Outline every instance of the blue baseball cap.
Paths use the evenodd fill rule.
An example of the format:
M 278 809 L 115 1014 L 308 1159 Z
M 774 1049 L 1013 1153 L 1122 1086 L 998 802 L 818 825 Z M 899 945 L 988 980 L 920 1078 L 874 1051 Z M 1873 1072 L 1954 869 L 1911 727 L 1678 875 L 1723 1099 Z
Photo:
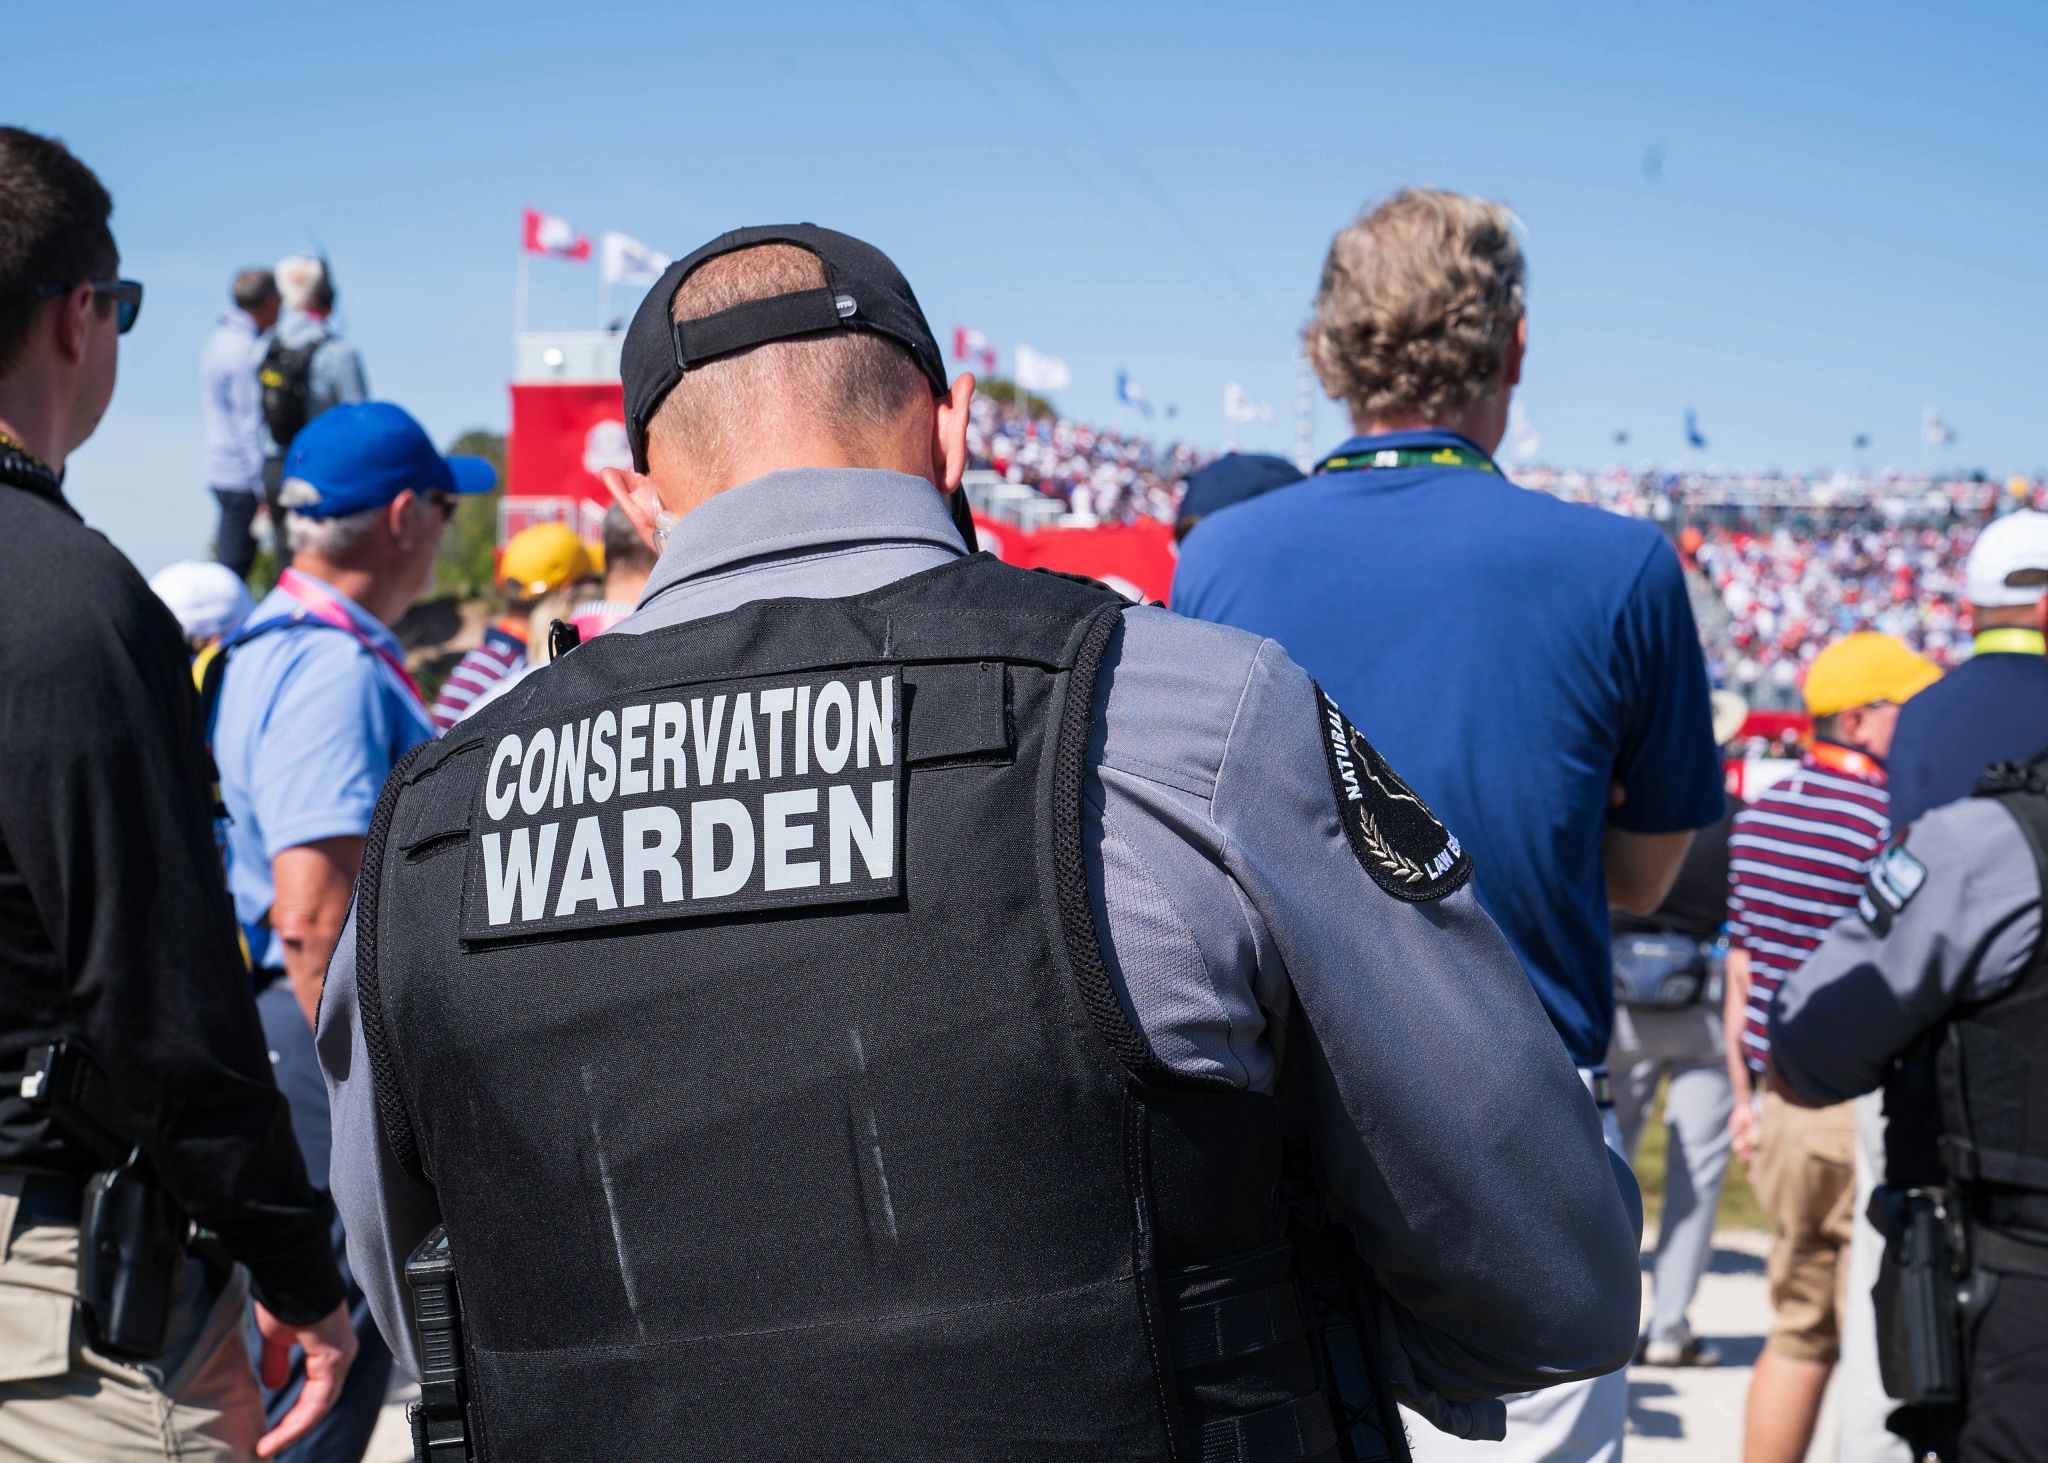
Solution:
M 488 492 L 496 482 L 496 471 L 485 459 L 471 456 L 445 456 L 437 451 L 419 423 L 403 409 L 387 401 L 340 404 L 316 416 L 290 443 L 282 474 L 287 486 L 296 481 L 313 489 L 313 500 L 290 503 L 291 511 L 316 519 L 329 519 L 384 506 L 403 492 L 467 494 Z

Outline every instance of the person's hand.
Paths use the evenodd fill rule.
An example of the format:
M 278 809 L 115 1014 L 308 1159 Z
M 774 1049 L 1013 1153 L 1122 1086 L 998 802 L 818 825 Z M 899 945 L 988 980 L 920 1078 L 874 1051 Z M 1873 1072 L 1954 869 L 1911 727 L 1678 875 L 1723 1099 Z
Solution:
M 270 1459 L 306 1435 L 334 1404 L 359 1347 L 345 1304 L 308 1327 L 293 1327 L 275 1317 L 259 1303 L 253 1308 L 263 1347 L 257 1370 L 265 1388 L 280 1388 L 288 1378 L 291 1349 L 296 1345 L 304 1351 L 304 1383 L 289 1412 L 257 1442 L 257 1457 Z
M 1752 1163 L 1761 1133 L 1761 1120 L 1752 1099 L 1747 1096 L 1739 1096 L 1730 1114 L 1729 1127 L 1732 1148 L 1735 1154 L 1746 1166 Z

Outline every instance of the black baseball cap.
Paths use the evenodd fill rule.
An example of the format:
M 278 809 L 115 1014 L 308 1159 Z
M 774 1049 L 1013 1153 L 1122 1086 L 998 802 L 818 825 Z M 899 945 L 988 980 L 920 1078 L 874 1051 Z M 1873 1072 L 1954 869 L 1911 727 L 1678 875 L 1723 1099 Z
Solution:
M 646 432 L 660 404 L 688 369 L 770 342 L 846 330 L 866 331 L 888 337 L 909 351 L 939 396 L 949 390 L 942 353 L 909 284 L 884 253 L 859 239 L 808 223 L 740 228 L 722 235 L 667 268 L 641 303 L 623 341 L 621 367 L 627 429 L 636 471 L 647 471 Z M 708 260 L 746 248 L 775 243 L 800 246 L 820 259 L 825 286 L 748 301 L 697 320 L 673 321 L 673 299 L 687 276 Z

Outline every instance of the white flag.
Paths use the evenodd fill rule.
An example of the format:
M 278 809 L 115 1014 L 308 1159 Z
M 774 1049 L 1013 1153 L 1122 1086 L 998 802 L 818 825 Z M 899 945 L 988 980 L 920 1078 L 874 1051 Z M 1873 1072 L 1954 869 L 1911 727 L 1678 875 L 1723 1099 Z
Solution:
M 1224 388 L 1224 403 L 1223 408 L 1226 420 L 1235 423 L 1250 423 L 1271 421 L 1273 414 L 1271 407 L 1253 397 L 1237 382 L 1227 382 Z
M 602 236 L 601 255 L 601 268 L 604 281 L 613 284 L 636 286 L 649 286 L 656 282 L 671 260 L 638 240 L 618 232 L 607 232 Z
M 1936 408 L 1928 406 L 1923 415 L 1923 438 L 1929 445 L 1938 446 L 1951 445 L 1956 439 L 1956 432 L 1944 419 Z
M 1062 360 L 1036 351 L 1027 345 L 1019 345 L 1016 349 L 1014 359 L 1015 384 L 1025 390 L 1042 392 L 1064 390 L 1071 386 L 1072 376 L 1069 366 Z

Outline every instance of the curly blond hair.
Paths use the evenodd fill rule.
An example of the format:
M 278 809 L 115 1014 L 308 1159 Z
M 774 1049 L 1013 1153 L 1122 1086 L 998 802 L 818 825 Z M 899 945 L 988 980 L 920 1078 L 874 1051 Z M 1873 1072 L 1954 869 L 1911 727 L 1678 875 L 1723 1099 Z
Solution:
M 1325 261 L 1305 339 L 1320 380 L 1329 395 L 1348 404 L 1355 421 L 1439 422 L 1455 416 L 1490 393 L 1502 375 L 1505 355 L 1523 313 L 1525 266 L 1510 211 L 1499 203 L 1447 191 L 1409 188 L 1369 210 L 1335 236 Z

